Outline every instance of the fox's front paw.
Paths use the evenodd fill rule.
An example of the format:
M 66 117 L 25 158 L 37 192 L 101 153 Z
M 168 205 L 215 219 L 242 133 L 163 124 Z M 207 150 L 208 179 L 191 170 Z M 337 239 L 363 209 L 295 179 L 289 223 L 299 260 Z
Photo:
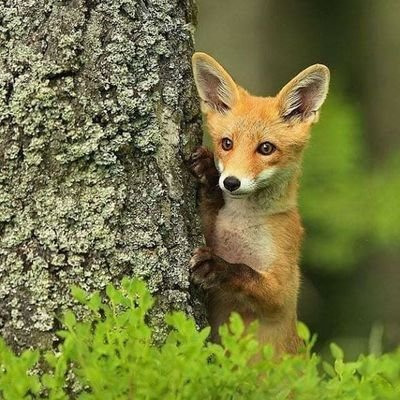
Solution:
M 204 289 L 209 289 L 219 284 L 218 276 L 220 272 L 220 269 L 215 257 L 211 249 L 207 247 L 201 247 L 195 249 L 192 257 L 190 261 L 191 275 L 191 281 L 195 284 L 199 286 Z
M 219 174 L 215 166 L 213 153 L 205 147 L 198 147 L 192 154 L 189 163 L 189 167 L 195 177 L 199 179 L 201 183 L 210 185 L 217 184 L 218 180 Z

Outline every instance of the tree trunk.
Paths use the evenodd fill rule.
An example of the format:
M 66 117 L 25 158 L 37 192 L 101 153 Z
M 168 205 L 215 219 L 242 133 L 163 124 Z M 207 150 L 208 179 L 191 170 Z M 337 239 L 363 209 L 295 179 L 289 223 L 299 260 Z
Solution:
M 72 308 L 81 316 L 85 312 L 71 299 L 70 286 L 76 284 L 87 290 L 102 290 L 109 282 L 118 282 L 123 275 L 144 277 L 159 300 L 152 317 L 162 337 L 162 318 L 166 310 L 179 309 L 195 314 L 189 294 L 187 265 L 192 249 L 201 239 L 195 207 L 193 182 L 185 167 L 185 160 L 201 137 L 199 109 L 192 79 L 190 57 L 193 50 L 192 33 L 194 6 L 191 0 L 7 0 L 0 5 L 0 254 L 0 333 L 16 350 L 31 346 L 52 347 L 59 314 L 66 308 Z

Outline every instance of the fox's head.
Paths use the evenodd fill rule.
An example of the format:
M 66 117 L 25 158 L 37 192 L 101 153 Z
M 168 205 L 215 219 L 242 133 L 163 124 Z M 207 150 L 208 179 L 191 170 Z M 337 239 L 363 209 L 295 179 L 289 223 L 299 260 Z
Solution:
M 244 196 L 282 180 L 287 181 L 299 168 L 303 150 L 308 140 L 310 127 L 318 118 L 319 111 L 327 95 L 330 75 L 329 70 L 326 66 L 318 64 L 309 67 L 300 73 L 281 89 L 275 97 L 255 97 L 236 84 L 228 73 L 211 57 L 203 53 L 195 53 L 192 60 L 195 83 L 202 103 L 202 110 L 206 117 L 209 133 L 213 141 L 216 166 L 221 174 L 219 184 L 223 191 L 233 196 Z

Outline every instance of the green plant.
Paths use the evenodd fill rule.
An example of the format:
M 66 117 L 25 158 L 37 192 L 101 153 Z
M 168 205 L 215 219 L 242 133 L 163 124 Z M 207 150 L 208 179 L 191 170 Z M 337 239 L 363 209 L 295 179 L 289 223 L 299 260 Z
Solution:
M 395 151 L 379 169 L 374 169 L 368 162 L 369 156 L 363 136 L 362 120 L 359 110 L 344 96 L 334 92 L 330 94 L 322 110 L 321 120 L 313 127 L 310 144 L 305 154 L 300 194 L 300 206 L 307 233 L 304 246 L 304 263 L 308 268 L 334 272 L 355 269 L 371 247 L 391 249 L 397 246 L 400 233 L 400 212 L 397 206 L 400 189 L 398 174 L 399 168 L 399 153 Z M 359 244 L 369 239 L 368 247 Z
M 252 334 L 252 329 L 246 332 L 243 323 L 238 315 L 232 315 L 229 328 L 224 326 L 221 331 L 223 346 L 207 342 L 209 329 L 197 330 L 194 321 L 180 312 L 171 313 L 166 320 L 171 329 L 163 347 L 152 346 L 152 330 L 146 322 L 146 316 L 154 301 L 143 282 L 125 278 L 119 289 L 111 285 L 107 287 L 105 300 L 97 293 L 89 294 L 78 288 L 73 288 L 74 297 L 91 310 L 91 316 L 85 322 L 78 322 L 72 312 L 67 311 L 63 318 L 64 329 L 57 333 L 63 340 L 57 352 L 40 353 L 36 350 L 27 350 L 18 357 L 0 340 L 0 396 L 6 400 L 16 400 L 46 398 L 58 400 L 74 397 L 85 400 L 100 399 L 315 399 L 328 399 L 398 399 L 400 395 L 400 351 L 380 356 L 361 356 L 356 362 L 345 362 L 342 350 L 332 343 L 331 350 L 334 360 L 332 365 L 311 352 L 313 341 L 305 325 L 299 324 L 299 332 L 307 343 L 303 353 L 297 356 L 286 356 L 280 362 L 275 361 L 270 347 L 261 348 Z M 47 364 L 44 375 L 35 375 L 30 372 L 38 362 Z M 81 389 L 72 396 L 71 372 L 75 383 Z

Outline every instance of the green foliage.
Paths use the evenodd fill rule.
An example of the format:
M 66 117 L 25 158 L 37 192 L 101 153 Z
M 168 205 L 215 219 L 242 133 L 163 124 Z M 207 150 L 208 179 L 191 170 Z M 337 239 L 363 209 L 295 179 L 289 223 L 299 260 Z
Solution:
M 396 246 L 400 235 L 400 209 L 397 205 L 400 192 L 400 182 L 398 178 L 399 164 L 398 157 L 394 157 L 378 170 L 373 170 L 368 164 L 368 152 L 362 144 L 364 140 L 362 136 L 363 130 L 360 116 L 356 108 L 343 97 L 332 92 L 323 108 L 320 122 L 313 128 L 311 142 L 305 154 L 302 183 L 300 193 L 301 211 L 307 231 L 305 246 L 305 260 L 307 265 L 316 268 L 336 270 L 351 268 L 357 266 L 367 249 L 359 243 L 369 239 L 369 247 Z
M 303 353 L 297 356 L 287 356 L 278 362 L 273 358 L 271 347 L 260 348 L 252 333 L 254 326 L 246 331 L 243 323 L 238 315 L 232 315 L 230 326 L 221 328 L 222 346 L 207 342 L 209 328 L 198 331 L 193 320 L 178 312 L 168 315 L 167 322 L 170 327 L 170 332 L 163 347 L 152 346 L 152 330 L 146 322 L 146 316 L 154 301 L 143 282 L 124 278 L 120 289 L 110 285 L 106 289 L 107 298 L 104 302 L 99 293 L 89 294 L 78 288 L 73 288 L 73 296 L 91 311 L 91 318 L 79 323 L 72 312 L 66 312 L 63 318 L 64 329 L 57 334 L 64 340 L 57 351 L 41 354 L 37 351 L 28 350 L 18 356 L 8 349 L 4 342 L 0 340 L 0 396 L 6 400 L 14 400 L 47 398 L 56 400 L 67 399 L 71 396 L 71 370 L 81 389 L 75 396 L 82 400 L 97 399 L 240 399 L 375 399 L 398 399 L 400 395 L 400 351 L 378 357 L 373 355 L 361 356 L 356 362 L 345 362 L 343 352 L 336 344 L 330 345 L 334 363 L 322 362 L 318 356 L 310 352 L 312 340 L 305 324 L 299 324 L 299 333 L 308 343 Z M 38 362 L 47 364 L 46 373 L 40 376 L 33 374 L 32 370 Z

